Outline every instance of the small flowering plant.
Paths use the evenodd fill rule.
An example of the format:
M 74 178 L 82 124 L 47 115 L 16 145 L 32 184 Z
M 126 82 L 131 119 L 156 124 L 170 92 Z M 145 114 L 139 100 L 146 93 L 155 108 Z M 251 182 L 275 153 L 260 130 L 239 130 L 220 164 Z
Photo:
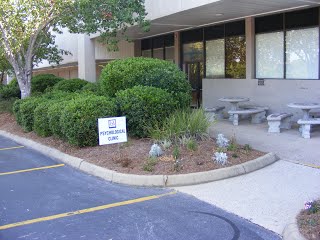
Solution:
M 320 206 L 319 202 L 313 201 L 306 201 L 304 205 L 304 209 L 308 211 L 309 214 L 313 214 L 318 212 L 320 210 Z

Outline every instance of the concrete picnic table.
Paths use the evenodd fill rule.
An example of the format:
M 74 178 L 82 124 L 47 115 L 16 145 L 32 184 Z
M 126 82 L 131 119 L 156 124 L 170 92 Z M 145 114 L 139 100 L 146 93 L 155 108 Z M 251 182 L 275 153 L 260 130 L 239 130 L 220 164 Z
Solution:
M 287 105 L 288 107 L 300 109 L 303 111 L 303 116 L 302 120 L 309 120 L 310 117 L 309 112 L 313 109 L 315 109 L 320 108 L 320 103 L 291 103 Z
M 249 98 L 243 97 L 224 97 L 217 100 L 224 102 L 229 102 L 231 105 L 231 110 L 234 111 L 238 109 L 238 103 L 241 102 L 245 102 L 250 100 Z

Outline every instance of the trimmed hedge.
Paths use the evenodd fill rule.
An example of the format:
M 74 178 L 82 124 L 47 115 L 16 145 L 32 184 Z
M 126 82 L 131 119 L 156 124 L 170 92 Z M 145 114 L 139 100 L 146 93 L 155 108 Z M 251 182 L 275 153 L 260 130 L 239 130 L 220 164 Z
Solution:
M 15 117 L 18 124 L 20 125 L 22 124 L 21 119 L 20 108 L 21 102 L 22 104 L 24 100 L 20 99 L 19 99 L 15 101 L 13 105 L 13 113 Z
M 123 90 L 116 93 L 116 100 L 122 115 L 126 115 L 128 124 L 129 134 L 133 136 L 142 137 L 146 137 L 150 135 L 150 132 L 155 125 L 161 125 L 164 118 L 174 111 L 176 107 L 176 102 L 170 93 L 162 89 L 148 86 L 136 86 L 131 89 Z
M 0 88 L 0 98 L 3 99 L 7 100 L 13 98 L 21 98 L 21 95 L 18 83 L 16 78 L 15 78 L 7 85 L 5 85 Z
M 31 88 L 33 93 L 37 92 L 42 93 L 49 88 L 53 87 L 55 85 L 59 82 L 63 80 L 63 78 L 58 77 L 52 74 L 41 74 L 33 77 L 32 76 L 31 83 Z
M 56 101 L 52 103 L 51 104 L 48 108 L 48 113 L 47 111 L 48 117 L 48 122 L 50 129 L 51 134 L 62 139 L 65 139 L 65 137 L 62 131 L 62 129 L 60 125 L 60 118 L 63 111 L 66 106 L 70 100 L 66 100 L 64 101 Z
M 19 108 L 19 115 L 17 119 L 19 119 L 20 124 L 24 131 L 29 132 L 33 130 L 34 122 L 34 112 L 38 105 L 42 103 L 43 101 L 43 99 L 38 97 L 29 97 L 22 100 L 21 101 Z
M 69 143 L 80 147 L 89 146 L 96 146 L 98 143 L 98 134 L 97 119 L 103 117 L 109 117 L 116 116 L 117 111 L 115 106 L 114 100 L 105 97 L 99 96 L 90 95 L 86 96 L 82 96 L 81 98 L 77 98 L 67 102 L 65 106 L 61 112 L 60 125 L 61 126 L 63 135 L 64 135 Z
M 51 136 L 52 134 L 49 123 L 48 112 L 48 110 L 51 105 L 53 101 L 47 100 L 38 105 L 34 111 L 34 124 L 33 128 L 35 133 L 40 136 L 45 137 Z
M 106 65 L 106 66 L 102 71 L 99 82 L 102 93 L 109 96 L 113 97 L 118 91 L 127 89 L 138 85 L 151 86 L 164 89 L 171 93 L 181 108 L 190 106 L 191 98 L 191 86 L 186 77 L 185 73 L 180 70 L 176 65 L 170 62 L 158 59 L 146 58 L 138 57 L 140 58 L 129 58 L 120 60 L 116 60 Z
M 57 90 L 67 92 L 74 92 L 79 91 L 85 86 L 89 83 L 88 82 L 84 80 L 77 78 L 73 79 L 66 79 L 59 82 L 55 85 L 53 86 L 53 90 L 55 91 Z
M 91 92 L 97 94 L 99 93 L 99 88 L 97 83 L 93 83 L 89 82 L 81 89 L 84 92 Z

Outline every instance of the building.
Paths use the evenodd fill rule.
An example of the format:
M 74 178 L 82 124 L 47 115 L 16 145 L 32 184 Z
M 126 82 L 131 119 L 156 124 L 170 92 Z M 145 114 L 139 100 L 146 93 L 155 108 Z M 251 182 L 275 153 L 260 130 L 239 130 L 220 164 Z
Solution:
M 186 72 L 193 88 L 193 104 L 201 104 L 206 107 L 221 105 L 218 99 L 224 96 L 247 96 L 257 105 L 269 106 L 272 112 L 277 111 L 296 111 L 287 108 L 286 104 L 293 102 L 320 102 L 319 24 L 320 15 L 319 10 L 320 0 L 164 0 L 146 0 L 146 7 L 151 24 L 151 31 L 146 33 L 141 31 L 138 27 L 131 27 L 128 33 L 135 42 L 120 42 L 120 52 L 108 52 L 105 47 L 99 41 L 99 34 L 91 36 L 69 34 L 67 31 L 56 39 L 61 48 L 71 51 L 74 55 L 66 56 L 60 66 L 52 67 L 45 63 L 35 69 L 35 74 L 47 72 L 68 78 L 78 77 L 91 81 L 96 81 L 100 74 L 102 68 L 109 60 L 134 56 L 142 56 L 165 59 L 174 62 Z M 302 114 L 297 109 L 296 114 Z

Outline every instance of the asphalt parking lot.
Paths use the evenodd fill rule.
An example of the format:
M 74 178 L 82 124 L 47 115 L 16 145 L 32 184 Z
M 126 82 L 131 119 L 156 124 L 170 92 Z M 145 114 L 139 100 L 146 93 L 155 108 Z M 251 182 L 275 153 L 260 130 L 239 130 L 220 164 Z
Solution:
M 279 236 L 246 220 L 184 194 L 178 193 L 169 189 L 130 187 L 107 182 L 98 178 L 83 173 L 5 138 L 0 137 L 0 240 L 27 239 L 66 239 L 70 240 L 83 239 L 98 240 L 151 239 L 164 239 L 227 240 L 247 239 L 252 240 L 267 240 L 280 239 Z

